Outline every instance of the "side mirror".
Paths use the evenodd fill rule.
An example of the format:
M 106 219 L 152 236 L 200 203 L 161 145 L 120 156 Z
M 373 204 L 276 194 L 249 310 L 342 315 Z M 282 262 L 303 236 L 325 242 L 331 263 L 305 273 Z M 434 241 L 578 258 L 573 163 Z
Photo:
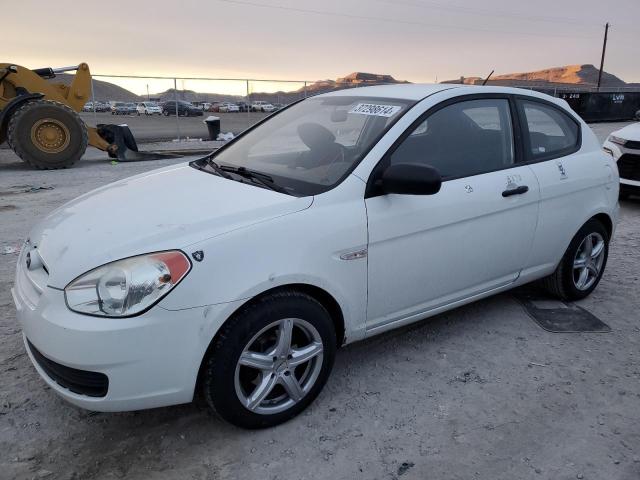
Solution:
M 389 166 L 382 174 L 382 189 L 385 194 L 426 195 L 432 195 L 440 191 L 442 181 L 440 173 L 434 168 L 428 165 L 409 163 L 397 163 Z

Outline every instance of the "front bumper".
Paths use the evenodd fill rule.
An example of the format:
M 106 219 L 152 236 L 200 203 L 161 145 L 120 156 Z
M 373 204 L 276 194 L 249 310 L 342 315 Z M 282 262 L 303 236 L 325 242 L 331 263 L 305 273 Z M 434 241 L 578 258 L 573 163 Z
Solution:
M 38 296 L 26 286 L 24 272 L 19 268 L 12 294 L 17 311 L 17 317 L 22 327 L 26 350 L 39 374 L 53 390 L 68 401 L 78 406 L 95 411 L 124 411 L 151 408 L 189 402 L 193 397 L 200 364 L 211 340 L 224 321 L 242 302 L 237 302 L 173 311 L 156 306 L 140 316 L 121 319 L 98 318 L 74 313 L 67 308 L 62 291 L 45 286 Z M 38 356 L 38 352 L 48 361 L 63 368 L 104 375 L 108 378 L 108 387 L 104 396 L 77 393 L 83 389 L 71 388 L 49 371 Z M 37 350 L 32 352 L 29 343 Z
M 634 149 L 630 149 L 607 140 L 604 142 L 603 147 L 606 151 L 610 152 L 617 164 L 620 178 L 620 183 L 623 190 L 636 190 L 640 189 L 640 150 Z

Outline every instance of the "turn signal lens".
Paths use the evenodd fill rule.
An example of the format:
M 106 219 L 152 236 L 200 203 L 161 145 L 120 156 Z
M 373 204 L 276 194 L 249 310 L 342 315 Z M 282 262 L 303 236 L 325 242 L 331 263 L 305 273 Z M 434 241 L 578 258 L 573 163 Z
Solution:
M 115 261 L 92 270 L 72 281 L 65 289 L 65 298 L 69 308 L 79 313 L 109 317 L 125 317 L 139 314 L 151 307 L 172 290 L 187 274 L 191 268 L 191 263 L 182 251 L 168 251 L 137 256 Z

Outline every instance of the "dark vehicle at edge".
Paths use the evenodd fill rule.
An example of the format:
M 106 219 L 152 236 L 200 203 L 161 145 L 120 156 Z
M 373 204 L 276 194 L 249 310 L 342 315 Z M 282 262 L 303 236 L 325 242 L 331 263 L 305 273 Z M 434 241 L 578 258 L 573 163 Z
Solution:
M 203 116 L 203 111 L 199 108 L 186 101 L 176 100 L 178 101 L 168 101 L 161 104 L 163 115 L 167 116 L 176 114 L 176 106 L 178 116 Z

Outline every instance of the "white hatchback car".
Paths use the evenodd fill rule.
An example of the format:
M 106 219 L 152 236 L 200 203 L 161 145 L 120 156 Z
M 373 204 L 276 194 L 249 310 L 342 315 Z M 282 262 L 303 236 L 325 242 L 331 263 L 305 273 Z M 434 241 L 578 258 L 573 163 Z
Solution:
M 138 115 L 162 115 L 162 109 L 157 103 L 153 102 L 142 102 L 137 104 L 136 110 Z
M 605 150 L 612 155 L 617 164 L 620 178 L 620 198 L 624 199 L 633 194 L 640 195 L 640 123 L 634 123 L 614 132 L 606 139 L 603 146 Z
M 557 296 L 571 300 L 585 297 L 596 287 L 603 273 L 618 211 L 618 174 L 612 157 L 604 152 L 591 130 L 563 101 L 538 93 L 509 88 L 444 85 L 396 85 L 351 89 L 315 96 L 281 110 L 205 158 L 143 174 L 94 190 L 56 209 L 33 228 L 20 254 L 13 293 L 28 355 L 47 384 L 65 399 L 84 408 L 101 411 L 133 410 L 190 402 L 198 392 L 225 420 L 250 429 L 274 425 L 295 416 L 314 400 L 327 380 L 338 347 L 541 278 Z

